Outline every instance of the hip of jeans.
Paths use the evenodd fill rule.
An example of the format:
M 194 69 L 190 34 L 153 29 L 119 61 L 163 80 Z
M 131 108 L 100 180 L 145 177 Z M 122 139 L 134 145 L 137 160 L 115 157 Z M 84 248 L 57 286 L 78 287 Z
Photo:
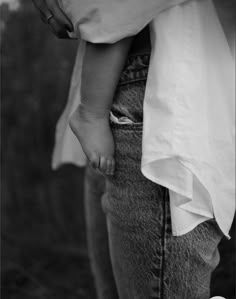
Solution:
M 127 59 L 126 63 L 121 75 L 115 94 L 111 111 L 115 118 L 120 119 L 124 118 L 129 121 L 135 123 L 141 123 L 143 120 L 143 104 L 147 79 L 149 64 L 150 57 L 150 53 L 140 54 L 130 55 Z

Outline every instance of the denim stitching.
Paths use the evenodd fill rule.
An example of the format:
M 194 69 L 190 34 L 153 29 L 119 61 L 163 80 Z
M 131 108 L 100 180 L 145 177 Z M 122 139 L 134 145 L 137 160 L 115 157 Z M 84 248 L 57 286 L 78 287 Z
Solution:
M 169 199 L 168 194 L 169 196 L 168 189 L 164 188 L 162 190 L 162 204 L 161 202 L 162 211 L 161 215 L 163 215 L 162 220 L 161 242 L 161 252 L 157 254 L 160 258 L 159 267 L 158 265 L 153 263 L 153 266 L 151 270 L 155 279 L 155 282 L 154 280 L 150 282 L 152 289 L 152 294 L 150 294 L 150 298 L 155 299 L 163 299 L 164 297 L 164 282 L 165 276 L 164 278 L 165 270 L 165 261 L 166 243 L 166 239 L 168 236 L 168 232 L 170 224 L 170 212 L 168 208 Z
M 162 239 L 162 247 L 161 264 L 161 283 L 160 294 L 160 298 L 164 298 L 164 281 L 165 263 L 165 259 L 166 241 L 166 224 L 167 220 L 166 213 L 167 203 L 166 199 L 167 191 L 165 188 L 165 193 L 163 197 L 163 222 Z
M 150 53 L 146 54 L 138 54 L 131 56 L 128 57 L 126 64 L 122 73 L 119 81 L 118 86 L 121 85 L 136 81 L 147 79 L 148 69 L 150 57 Z
M 129 80 L 127 79 L 126 81 L 122 82 L 119 83 L 118 86 L 123 86 L 127 84 L 133 83 L 141 81 L 146 81 L 147 79 L 148 78 L 144 75 L 142 76 L 141 76 L 138 78 L 129 79 Z

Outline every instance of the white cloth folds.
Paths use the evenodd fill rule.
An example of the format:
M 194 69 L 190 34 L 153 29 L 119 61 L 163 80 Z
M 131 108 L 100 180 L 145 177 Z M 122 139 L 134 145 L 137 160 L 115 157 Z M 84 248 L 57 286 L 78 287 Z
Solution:
M 74 24 L 74 33 L 71 34 L 71 37 L 78 38 L 95 43 L 113 43 L 125 37 L 136 35 L 140 31 L 154 19 L 160 12 L 173 6 L 188 1 L 186 0 L 60 0 L 63 9 Z
M 84 41 L 80 41 L 79 44 L 71 81 L 70 85 L 70 89 L 67 103 L 65 108 L 57 124 L 56 129 L 55 140 L 55 144 L 52 157 L 52 168 L 56 169 L 62 164 L 67 163 L 71 163 L 76 165 L 82 167 L 86 165 L 86 157 L 79 142 L 76 137 L 71 130 L 69 126 L 69 116 L 73 113 L 80 102 L 81 73 L 82 69 L 83 59 L 86 47 L 86 43 Z
M 235 86 L 234 61 L 229 45 L 235 45 L 232 41 L 228 42 L 212 1 L 208 0 L 171 1 L 163 0 L 127 0 L 123 1 L 115 0 L 80 0 L 88 10 L 80 10 L 77 0 L 62 0 L 62 5 L 66 12 L 73 20 L 76 30 L 75 35 L 91 42 L 114 42 L 122 38 L 138 33 L 146 24 L 150 24 L 152 50 L 149 70 L 144 101 L 144 121 L 141 170 L 146 177 L 154 182 L 169 188 L 173 235 L 181 235 L 187 233 L 200 223 L 208 219 L 215 218 L 222 231 L 227 237 L 233 220 L 235 209 Z M 80 75 L 76 76 L 77 84 L 62 118 L 59 123 L 58 128 L 56 148 L 54 158 L 54 167 L 66 160 L 74 161 L 78 166 L 84 164 L 84 155 L 81 162 L 81 149 L 76 141 L 70 142 L 72 136 L 66 123 L 68 117 L 79 102 L 79 95 Z M 81 55 L 76 59 L 81 63 L 76 68 L 80 68 L 82 62 Z M 81 40 L 82 53 L 86 43 Z M 78 69 L 74 71 L 79 74 Z
M 227 236 L 233 219 L 235 208 L 235 159 L 235 109 L 234 105 L 235 93 L 234 62 L 226 39 L 214 7 L 211 1 L 191 1 L 180 6 L 176 6 L 160 14 L 152 23 L 152 40 L 153 48 L 144 103 L 144 123 L 142 169 L 143 174 L 153 181 L 169 188 L 170 195 L 173 233 L 179 235 L 188 232 L 190 227 L 194 227 L 205 220 L 215 217 L 222 231 Z

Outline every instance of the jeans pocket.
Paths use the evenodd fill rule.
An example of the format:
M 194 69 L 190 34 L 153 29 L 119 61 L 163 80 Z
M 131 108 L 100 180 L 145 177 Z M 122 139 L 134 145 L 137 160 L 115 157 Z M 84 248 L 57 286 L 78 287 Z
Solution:
M 111 122 L 111 127 L 114 133 L 118 131 L 119 131 L 121 135 L 123 130 L 124 134 L 124 138 L 128 137 L 129 136 L 125 136 L 130 133 L 128 133 L 126 134 L 125 131 L 129 131 L 133 132 L 133 133 L 137 132 L 138 133 L 142 132 L 143 127 L 143 123 L 141 122 L 123 123 L 121 123 Z M 127 140 L 126 140 L 127 142 L 129 141 Z
M 120 116 L 118 117 L 113 114 L 111 110 L 110 115 L 110 122 L 113 123 L 119 124 L 122 125 L 130 124 L 133 125 L 137 124 L 139 125 L 143 123 L 141 122 L 137 122 L 130 119 L 129 117 L 125 116 Z
M 119 119 L 125 117 L 127 118 L 134 123 L 139 123 L 143 121 L 143 101 L 144 99 L 146 82 L 144 81 L 140 81 L 138 82 L 128 83 L 124 85 L 118 87 L 115 95 L 111 111 L 115 117 Z

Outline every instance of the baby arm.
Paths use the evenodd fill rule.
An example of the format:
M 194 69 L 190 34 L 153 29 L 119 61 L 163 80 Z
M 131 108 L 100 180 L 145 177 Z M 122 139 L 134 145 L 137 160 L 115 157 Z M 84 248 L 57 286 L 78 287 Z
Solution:
M 81 104 L 72 115 L 70 121 L 71 128 L 79 140 L 88 159 L 94 167 L 109 175 L 113 175 L 115 166 L 114 155 L 114 142 L 109 123 L 109 114 L 116 88 L 132 41 L 132 37 L 121 40 L 114 44 L 97 44 L 87 43 L 82 71 L 81 94 Z
M 94 112 L 106 112 L 111 108 L 113 96 L 114 96 L 115 90 L 129 50 L 132 38 L 126 38 L 114 44 L 95 44 L 89 43 L 87 44 L 82 73 L 81 100 L 83 105 L 87 106 L 90 110 L 94 109 Z

